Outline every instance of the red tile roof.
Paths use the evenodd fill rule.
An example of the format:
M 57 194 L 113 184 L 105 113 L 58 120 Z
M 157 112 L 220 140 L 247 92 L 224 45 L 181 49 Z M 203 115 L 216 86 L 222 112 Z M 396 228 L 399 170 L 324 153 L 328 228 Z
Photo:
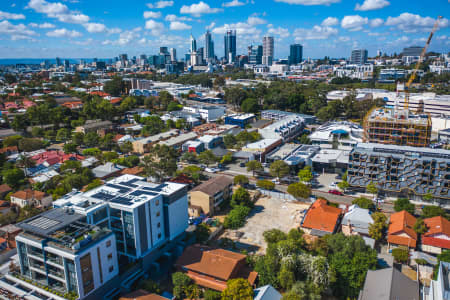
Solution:
M 402 245 L 415 248 L 417 241 L 417 234 L 414 230 L 413 227 L 416 222 L 416 218 L 406 211 L 403 211 L 392 214 L 390 217 L 390 222 L 388 232 L 388 242 L 394 244 L 398 245 Z M 401 236 L 406 234 L 408 236 Z
M 441 216 L 438 216 L 430 218 L 424 219 L 424 222 L 428 228 L 429 228 L 427 232 L 422 235 L 422 244 L 446 249 L 450 249 L 450 221 Z
M 45 197 L 46 194 L 44 192 L 32 190 L 30 189 L 25 189 L 27 190 L 19 191 L 18 191 L 11 195 L 11 197 L 13 197 L 26 200 L 30 200 L 34 199 L 41 200 Z
M 338 219 L 343 210 L 327 205 L 327 201 L 323 199 L 317 199 L 314 203 L 309 209 L 306 214 L 302 227 L 333 233 L 337 223 Z

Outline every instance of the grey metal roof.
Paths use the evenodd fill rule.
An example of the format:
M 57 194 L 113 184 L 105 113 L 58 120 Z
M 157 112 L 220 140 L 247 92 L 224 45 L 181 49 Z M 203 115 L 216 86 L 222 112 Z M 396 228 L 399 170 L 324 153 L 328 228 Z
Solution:
M 47 236 L 54 232 L 67 226 L 72 223 L 86 218 L 84 215 L 78 214 L 69 209 L 55 208 L 56 209 L 49 210 L 31 218 L 24 221 L 16 225 L 21 229 L 43 236 Z
M 364 287 L 361 291 L 358 300 L 371 300 L 375 299 L 380 300 L 420 300 L 419 291 L 419 286 L 418 282 L 412 280 L 394 268 L 385 268 L 387 269 L 375 270 L 369 270 L 367 273 Z

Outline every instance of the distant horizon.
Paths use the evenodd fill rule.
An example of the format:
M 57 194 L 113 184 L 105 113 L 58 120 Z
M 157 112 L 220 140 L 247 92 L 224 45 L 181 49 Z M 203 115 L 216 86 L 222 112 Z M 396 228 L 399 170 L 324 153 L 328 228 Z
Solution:
M 204 46 L 204 34 L 208 29 L 211 33 L 216 57 L 224 57 L 224 33 L 231 28 L 237 31 L 237 53 L 245 54 L 250 44 L 262 44 L 263 36 L 274 36 L 274 57 L 288 58 L 290 44 L 300 43 L 304 46 L 303 58 L 349 57 L 352 49 L 361 48 L 367 49 L 371 58 L 380 50 L 384 53 L 399 53 L 405 46 L 416 45 L 423 46 L 438 15 L 442 12 L 449 11 L 450 5 L 448 0 L 435 0 L 431 5 L 423 5 L 423 1 L 389 0 L 245 0 L 209 0 L 165 1 L 151 0 L 139 3 L 126 3 L 116 0 L 8 0 L 0 5 L 0 56 L 4 59 L 36 59 L 48 57 L 78 57 L 82 52 L 84 57 L 114 57 L 121 53 L 133 55 L 157 53 L 160 46 L 175 48 L 179 57 L 183 57 L 190 48 L 190 33 L 196 38 L 198 47 Z M 450 20 L 444 16 L 428 50 L 447 53 L 450 48 Z

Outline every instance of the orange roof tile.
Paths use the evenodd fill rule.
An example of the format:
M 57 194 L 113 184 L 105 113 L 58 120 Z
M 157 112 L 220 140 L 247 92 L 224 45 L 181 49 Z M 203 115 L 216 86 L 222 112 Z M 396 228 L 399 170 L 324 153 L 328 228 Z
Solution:
M 450 221 L 441 216 L 437 216 L 430 218 L 424 219 L 424 222 L 429 229 L 428 230 L 423 236 L 431 236 L 437 234 L 442 234 L 446 235 L 450 237 Z
M 29 200 L 35 198 L 33 199 L 41 200 L 44 198 L 45 194 L 44 192 L 32 190 L 30 189 L 25 189 L 27 190 L 19 191 L 18 191 L 11 195 L 11 197 L 15 197 L 20 199 Z
M 392 214 L 390 217 L 390 221 L 388 231 L 388 242 L 393 244 L 402 245 L 415 248 L 417 241 L 417 234 L 414 230 L 413 227 L 417 220 L 416 218 L 406 211 L 402 211 Z M 404 234 L 408 236 L 400 236 Z
M 333 233 L 339 217 L 343 210 L 327 205 L 327 201 L 323 199 L 317 199 L 314 203 L 309 209 L 305 217 L 302 227 Z

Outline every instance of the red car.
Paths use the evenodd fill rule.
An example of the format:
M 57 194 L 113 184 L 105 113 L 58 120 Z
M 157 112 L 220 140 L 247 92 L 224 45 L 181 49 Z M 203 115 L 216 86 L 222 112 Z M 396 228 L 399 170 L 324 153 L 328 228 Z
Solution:
M 343 196 L 344 195 L 341 191 L 333 189 L 334 190 L 329 190 L 328 193 L 335 195 Z

